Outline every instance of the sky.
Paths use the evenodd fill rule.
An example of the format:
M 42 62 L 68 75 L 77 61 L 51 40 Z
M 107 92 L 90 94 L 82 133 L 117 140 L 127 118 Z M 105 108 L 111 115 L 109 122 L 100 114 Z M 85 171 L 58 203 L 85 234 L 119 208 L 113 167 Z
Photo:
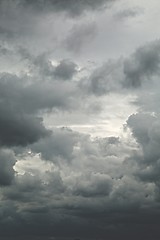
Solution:
M 97 240 L 156 240 L 160 239 L 160 104 L 160 84 L 159 80 L 160 70 L 160 30 L 159 26 L 160 18 L 160 2 L 156 0 L 148 1 L 142 0 L 0 0 L 0 239 L 5 240 L 68 240 L 72 239 Z

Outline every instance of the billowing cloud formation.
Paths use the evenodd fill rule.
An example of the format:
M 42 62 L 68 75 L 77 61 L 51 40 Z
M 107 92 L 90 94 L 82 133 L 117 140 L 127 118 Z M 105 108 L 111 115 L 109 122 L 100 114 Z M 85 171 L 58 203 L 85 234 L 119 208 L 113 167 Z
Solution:
M 68 59 L 63 59 L 59 61 L 56 65 L 56 66 L 53 64 L 51 60 L 49 60 L 47 54 L 43 54 L 36 56 L 32 55 L 24 48 L 19 48 L 18 51 L 19 54 L 23 60 L 26 59 L 31 69 L 30 70 L 30 71 L 34 71 L 34 75 L 36 69 L 40 75 L 39 77 L 40 77 L 44 76 L 45 78 L 50 77 L 54 80 L 56 79 L 67 80 L 71 80 L 75 74 L 76 75 L 78 72 L 78 68 L 77 64 L 72 61 Z
M 88 78 L 73 79 L 77 72 L 77 65 L 68 60 L 62 60 L 56 66 L 44 56 L 34 57 L 26 54 L 26 52 L 20 51 L 20 56 L 25 58 L 30 65 L 29 73 L 17 75 L 6 73 L 1 74 L 0 84 L 1 98 L 0 109 L 2 114 L 0 118 L 1 146 L 12 147 L 12 150 L 1 150 L 0 162 L 2 166 L 0 183 L 3 187 L 0 198 L 5 202 L 2 212 L 1 226 L 3 227 L 2 234 L 6 235 L 5 231 L 8 227 L 13 235 L 17 234 L 42 235 L 49 237 L 54 229 L 54 236 L 60 236 L 61 228 L 69 236 L 74 236 L 77 232 L 78 236 L 93 236 L 97 234 L 102 237 L 118 236 L 114 233 L 126 237 L 129 233 L 124 229 L 128 228 L 130 233 L 134 232 L 136 220 L 137 226 L 136 233 L 146 237 L 145 232 L 146 223 L 143 216 L 148 219 L 147 224 L 157 224 L 160 217 L 159 213 L 155 216 L 154 208 L 158 210 L 159 192 L 159 134 L 157 130 L 159 126 L 159 117 L 155 114 L 145 112 L 133 114 L 129 117 L 126 123 L 132 134 L 126 138 L 120 137 L 110 137 L 91 139 L 89 135 L 82 134 L 67 128 L 54 128 L 50 131 L 43 123 L 43 113 L 47 111 L 60 111 L 75 110 L 75 105 L 71 103 L 74 98 L 77 102 L 76 104 L 82 111 L 79 96 L 85 96 L 85 102 L 94 96 L 99 98 L 110 93 L 120 90 L 121 94 L 128 89 L 123 84 L 127 73 L 123 72 L 124 60 L 116 63 L 109 62 L 94 70 Z M 145 107 L 141 104 L 142 92 L 137 97 L 137 101 L 142 111 Z M 151 73 L 150 78 L 158 73 L 158 65 Z M 144 70 L 143 74 L 144 82 L 148 77 Z M 80 228 L 84 228 L 84 234 L 81 233 Z M 145 95 L 147 84 L 143 90 Z M 158 235 L 158 227 L 154 232 Z M 4 208 L 7 214 L 4 215 Z
M 46 138 L 44 138 L 42 139 L 31 146 L 31 150 L 38 153 L 41 153 L 42 157 L 43 158 L 52 162 L 57 161 L 57 157 L 61 157 L 68 160 L 69 161 L 71 161 L 73 157 L 72 155 L 74 146 L 78 140 L 78 134 L 75 133 L 75 134 L 69 131 L 63 131 L 56 129 L 51 133 L 53 134 Z
M 62 129 L 56 132 L 56 139 L 68 134 L 68 142 L 60 142 L 61 145 L 57 148 L 59 152 L 54 148 L 55 143 L 50 138 L 46 140 L 46 145 L 50 140 L 53 148 L 45 149 L 45 152 L 52 152 L 51 165 L 47 171 L 43 168 L 38 170 L 16 176 L 15 180 L 12 186 L 4 190 L 2 195 L 3 199 L 9 201 L 15 207 L 11 213 L 6 201 L 5 207 L 8 212 L 1 223 L 2 226 L 9 227 L 13 234 L 15 230 L 22 234 L 22 229 L 26 233 L 35 235 L 40 226 L 39 234 L 44 234 L 49 237 L 54 229 L 54 236 L 59 235 L 60 228 L 63 228 L 65 233 L 73 237 L 76 232 L 79 236 L 83 236 L 80 230 L 82 226 L 85 231 L 85 236 L 93 236 L 97 233 L 100 237 L 114 235 L 115 230 L 122 236 L 127 233 L 124 231 L 126 224 L 132 233 L 133 231 L 132 225 L 136 220 L 138 229 L 141 225 L 141 231 L 142 237 L 145 226 L 144 220 L 142 216 L 145 215 L 148 219 L 148 224 L 154 220 L 154 210 L 150 211 L 150 206 L 154 206 L 157 200 L 157 188 L 154 182 L 149 180 L 140 180 L 135 174 L 136 164 L 131 167 L 133 163 L 131 159 L 126 158 L 130 150 L 130 146 L 125 146 L 121 139 L 111 138 L 92 140 L 87 136 L 83 135 L 79 135 L 78 141 L 71 143 L 71 139 L 75 136 L 75 133 L 66 129 Z M 66 161 L 68 157 L 64 151 L 64 147 L 72 145 L 72 162 Z M 44 151 L 42 147 L 38 152 L 42 152 L 42 157 L 48 159 L 47 155 L 43 155 Z M 159 217 L 153 221 L 158 222 Z M 53 164 L 52 158 L 55 159 Z M 74 225 L 75 231 L 72 230 Z M 10 219 L 7 215 L 10 214 Z
M 83 80 L 81 84 L 82 88 L 88 89 L 88 92 L 95 95 L 100 96 L 108 94 L 109 92 L 116 91 L 116 90 L 121 88 L 121 82 L 123 79 L 123 73 L 121 69 L 123 65 L 122 64 L 121 60 L 117 62 L 116 63 L 111 61 L 108 62 L 104 64 L 100 67 L 95 69 L 86 81 L 86 79 Z
M 21 58 L 26 60 L 29 65 L 28 72 L 17 74 L 2 73 L 0 81 L 1 90 L 0 105 L 1 115 L 0 119 L 1 147 L 12 147 L 13 151 L 1 149 L 1 175 L 0 184 L 4 187 L 1 194 L 1 199 L 6 202 L 4 206 L 6 213 L 2 210 L 3 221 L 1 219 L 2 234 L 6 235 L 6 228 L 10 229 L 12 234 L 23 234 L 36 235 L 45 235 L 49 237 L 54 229 L 54 236 L 60 236 L 60 229 L 63 229 L 65 234 L 72 237 L 76 233 L 81 236 L 81 228 L 85 229 L 83 236 L 94 236 L 97 232 L 100 237 L 116 236 L 115 232 L 126 237 L 126 225 L 131 233 L 135 227 L 134 223 L 137 222 L 137 232 L 143 236 L 146 223 L 143 216 L 145 215 L 148 220 L 147 224 L 158 223 L 160 215 L 155 216 L 154 209 L 158 210 L 159 192 L 159 134 L 157 130 L 159 126 L 159 116 L 154 113 L 145 113 L 141 100 L 149 86 L 145 84 L 150 78 L 154 84 L 159 70 L 158 50 L 154 51 L 155 42 L 144 47 L 142 52 L 138 49 L 135 53 L 141 61 L 134 60 L 139 63 L 135 71 L 141 72 L 135 81 L 143 81 L 141 94 L 137 93 L 137 103 L 143 112 L 130 115 L 125 125 L 131 130 L 132 135 L 126 139 L 122 137 L 111 137 L 92 139 L 87 135 L 79 133 L 67 128 L 54 128 L 50 131 L 43 123 L 43 113 L 47 111 L 53 111 L 53 116 L 56 111 L 73 111 L 76 106 L 83 110 L 79 97 L 84 96 L 86 102 L 90 102 L 94 96 L 100 98 L 118 90 L 123 96 L 123 92 L 130 91 L 130 86 L 134 87 L 129 71 L 125 71 L 127 61 L 131 64 L 130 60 L 105 63 L 85 77 L 74 79 L 78 74 L 77 65 L 69 60 L 61 60 L 55 66 L 46 55 L 33 56 L 22 49 L 18 49 Z M 145 60 L 150 62 L 150 55 L 155 61 L 154 66 L 143 67 Z M 38 162 L 38 167 L 34 165 L 34 160 Z M 128 81 L 132 82 L 128 88 Z M 15 175 L 15 170 L 20 171 Z M 12 212 L 9 206 L 13 206 Z M 154 231 L 158 234 L 158 228 Z M 41 230 L 37 233 L 40 225 Z M 124 89 L 124 81 L 126 84 Z
M 105 63 L 100 67 L 95 68 L 91 75 L 87 79 L 83 79 L 80 83 L 80 86 L 85 89 L 90 93 L 99 96 L 105 95 L 111 92 L 116 92 L 118 89 L 118 92 L 122 90 L 131 88 L 135 89 L 135 88 L 139 89 L 143 85 L 151 84 L 154 80 L 154 79 L 158 77 L 159 73 L 160 65 L 160 43 L 158 40 L 147 44 L 144 46 L 140 47 L 132 54 L 131 54 L 129 58 L 122 58 L 116 61 L 112 61 L 110 60 L 106 63 Z
M 149 181 L 154 182 L 157 186 L 159 188 L 158 178 L 159 174 L 160 154 L 159 146 L 160 134 L 158 128 L 159 130 L 159 117 L 151 116 L 150 114 L 146 114 L 138 113 L 140 114 L 132 115 L 128 120 L 128 125 L 132 130 L 134 136 L 142 148 L 142 154 L 144 154 L 137 159 L 140 168 L 137 173 L 140 178 L 145 181 Z
M 0 122 L 0 129 L 1 133 L 0 138 L 0 144 L 8 146 L 13 145 L 25 145 L 29 143 L 33 142 L 46 135 L 48 132 L 44 127 L 40 118 L 36 117 L 28 112 L 33 110 L 29 109 L 30 103 L 26 109 L 22 102 L 25 98 L 23 86 L 18 79 L 14 76 L 5 74 L 1 78 L 1 83 L 0 81 L 1 89 L 1 95 L 0 100 L 1 98 L 0 109 L 1 113 Z M 31 98 L 28 98 L 29 102 L 31 100 Z
M 1 100 L 0 105 L 1 116 L 0 119 L 0 129 L 1 133 L 0 138 L 0 144 L 8 146 L 9 145 L 25 145 L 31 143 L 48 134 L 48 130 L 46 130 L 42 123 L 42 119 L 36 115 L 38 111 L 48 109 L 66 107 L 69 102 L 68 101 L 70 97 L 70 89 L 67 85 L 63 90 L 60 83 L 60 86 L 56 81 L 54 85 L 49 82 L 33 83 L 27 83 L 27 78 L 21 79 L 14 75 L 6 74 L 2 74 L 0 81 L 1 96 L 0 99 Z M 60 98 L 62 93 L 63 98 L 64 99 Z
M 159 74 L 160 53 L 160 45 L 159 41 L 155 41 L 143 47 L 136 49 L 138 50 L 134 53 L 130 59 L 125 61 L 124 66 L 125 81 L 124 85 L 125 84 L 132 87 L 140 87 L 143 82 L 144 81 L 148 80 L 155 75 Z
M 60 1 L 32 1 L 28 0 L 16 1 L 2 0 L 0 7 L 0 127 L 0 238 L 6 239 L 53 239 L 76 238 L 89 239 L 93 238 L 110 239 L 159 239 L 160 233 L 159 227 L 160 215 L 160 181 L 159 177 L 160 163 L 160 154 L 159 145 L 160 141 L 159 90 L 160 45 L 158 40 L 143 44 L 125 57 L 118 56 L 114 59 L 108 59 L 110 45 L 113 49 L 116 37 L 122 45 L 121 39 L 117 33 L 119 29 L 126 46 L 129 46 L 127 38 L 124 34 L 127 28 L 125 24 L 129 15 L 136 19 L 135 9 L 125 12 L 120 4 L 106 12 L 105 8 L 115 1 L 110 0 L 94 1 L 72 0 Z M 115 8 L 120 14 L 124 21 L 117 21 L 113 18 Z M 99 61 L 99 54 L 102 50 L 106 56 L 104 61 Z M 113 44 L 110 43 L 110 33 L 113 37 Z M 133 27 L 130 21 L 130 31 Z M 109 46 L 106 52 L 105 44 Z M 132 9 L 127 5 L 125 9 Z

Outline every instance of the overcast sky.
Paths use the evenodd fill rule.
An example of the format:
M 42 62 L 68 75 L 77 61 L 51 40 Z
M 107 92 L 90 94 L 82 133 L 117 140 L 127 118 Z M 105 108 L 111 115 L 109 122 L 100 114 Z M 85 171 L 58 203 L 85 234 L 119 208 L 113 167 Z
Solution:
M 160 240 L 160 84 L 159 80 L 160 70 L 160 30 L 159 26 L 160 18 L 160 2 L 156 0 L 148 1 L 142 0 L 9 0 L 0 0 L 0 239 L 7 240 L 57 240 L 81 239 L 118 240 Z

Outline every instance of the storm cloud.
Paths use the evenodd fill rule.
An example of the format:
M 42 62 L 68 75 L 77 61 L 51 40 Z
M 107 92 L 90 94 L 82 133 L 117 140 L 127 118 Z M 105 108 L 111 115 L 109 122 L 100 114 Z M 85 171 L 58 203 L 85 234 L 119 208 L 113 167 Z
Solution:
M 106 6 L 106 5 L 111 3 L 115 1 L 113 0 L 101 0 L 97 2 L 97 1 L 94 0 L 90 1 L 92 0 L 87 1 L 81 0 L 76 1 L 76 2 L 72 0 L 67 1 L 67 2 L 63 0 L 58 1 L 54 0 L 40 1 L 34 1 L 34 3 L 31 3 L 33 2 L 29 0 L 25 0 L 20 3 L 24 6 L 34 7 L 35 9 L 42 10 L 51 8 L 51 10 L 56 11 L 65 11 L 72 15 L 73 16 L 79 15 L 83 12 L 87 11 L 88 10 L 97 10 L 101 8 Z
M 0 112 L 1 110 L 0 125 L 1 132 L 0 141 L 1 145 L 26 145 L 36 141 L 40 138 L 45 136 L 50 133 L 44 126 L 42 122 L 42 118 L 37 114 L 41 110 L 56 108 L 66 107 L 67 102 L 67 98 L 70 98 L 70 89 L 66 86 L 64 89 L 65 94 L 67 94 L 65 100 L 65 96 L 63 93 L 64 102 L 60 96 L 64 90 L 56 82 L 55 85 L 49 83 L 36 84 L 38 83 L 27 83 L 27 77 L 23 79 L 11 74 L 3 73 L 0 80 L 1 89 L 1 93 Z M 42 99 L 41 95 L 44 95 L 44 98 Z
M 158 74 L 159 74 L 159 70 L 160 52 L 160 45 L 159 41 L 155 41 L 137 49 L 137 50 L 132 56 L 130 59 L 125 61 L 124 66 L 124 73 L 126 77 L 125 82 L 125 84 L 128 84 L 128 86 L 135 87 L 139 87 L 142 85 L 143 81 L 149 80 L 154 76 Z
M 160 168 L 160 128 L 159 91 L 160 53 L 159 30 L 154 28 L 157 23 L 154 16 L 159 19 L 160 4 L 155 1 L 148 3 L 136 0 L 132 3 L 125 0 L 118 1 L 110 0 L 80 0 L 76 1 L 50 0 L 44 1 L 16 0 L 12 1 L 2 0 L 0 4 L 0 201 L 0 237 L 6 240 L 13 239 L 86 239 L 135 239 L 158 240 L 160 236 L 159 224 L 160 220 L 160 180 L 159 176 Z
M 1 149 L 0 152 L 0 163 L 1 167 L 0 172 L 0 185 L 2 186 L 6 186 L 11 184 L 14 179 L 15 170 L 13 168 L 14 164 L 15 166 L 16 160 L 16 159 L 13 152 L 6 149 Z

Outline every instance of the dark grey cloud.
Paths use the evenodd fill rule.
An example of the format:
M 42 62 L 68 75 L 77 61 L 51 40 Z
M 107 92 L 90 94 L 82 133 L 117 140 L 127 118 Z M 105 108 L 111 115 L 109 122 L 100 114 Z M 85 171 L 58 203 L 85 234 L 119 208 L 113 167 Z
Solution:
M 145 113 L 137 113 L 137 114 L 130 116 L 127 122 L 128 127 L 130 128 L 133 134 L 133 135 L 139 144 L 142 149 L 142 153 L 137 155 L 136 159 L 137 165 L 138 163 L 138 168 L 136 171 L 136 173 L 142 180 L 147 181 L 154 182 L 157 186 L 159 189 L 159 174 L 158 174 L 160 166 L 159 167 L 160 161 L 159 162 L 160 157 L 159 142 L 160 142 L 159 121 L 159 117 L 157 116 L 153 116 L 149 113 L 143 114 Z
M 123 143 L 120 138 L 112 137 L 101 139 L 92 140 L 87 136 L 82 134 L 78 134 L 72 131 L 65 129 L 55 130 L 52 137 L 43 139 L 43 145 L 37 142 L 38 149 L 34 150 L 43 154 L 42 159 L 51 159 L 51 168 L 47 171 L 38 169 L 29 173 L 20 174 L 16 175 L 12 186 L 6 188 L 1 192 L 3 201 L 3 207 L 1 210 L 2 219 L 1 217 L 1 236 L 6 236 L 6 229 L 10 228 L 10 233 L 15 236 L 26 235 L 46 237 L 54 236 L 65 237 L 65 235 L 72 237 L 78 236 L 84 238 L 98 236 L 102 238 L 109 237 L 116 238 L 129 236 L 130 233 L 135 233 L 134 237 L 139 234 L 147 239 L 145 227 L 148 226 L 148 232 L 152 227 L 151 223 L 158 224 L 159 220 L 159 213 L 156 214 L 149 206 L 154 206 L 156 194 L 154 185 L 147 181 L 140 181 L 135 178 L 133 168 L 128 169 L 126 161 L 131 162 L 128 158 L 121 167 L 120 158 Z M 72 162 L 60 164 L 52 159 L 59 156 L 65 160 L 67 155 L 72 150 Z M 155 234 L 159 234 L 158 227 Z M 32 151 L 36 147 L 34 143 Z M 61 235 L 62 228 L 64 230 Z M 73 141 L 76 135 L 76 140 Z
M 72 78 L 77 72 L 77 65 L 74 63 L 68 60 L 61 60 L 59 64 L 55 69 L 54 74 L 54 76 L 64 80 L 68 80 L 72 79 Z
M 50 133 L 42 124 L 43 119 L 38 116 L 39 111 L 47 109 L 58 108 L 62 108 L 66 109 L 67 105 L 69 106 L 71 102 L 69 101 L 72 86 L 67 85 L 65 86 L 56 82 L 55 83 L 49 82 L 30 82 L 31 79 L 24 76 L 20 78 L 15 75 L 5 73 L 1 74 L 0 85 L 1 98 L 0 107 L 1 114 L 0 121 L 0 129 L 1 133 L 0 138 L 0 145 L 24 145 L 35 142 L 40 138 L 45 136 Z
M 93 21 L 92 23 L 77 25 L 79 24 L 75 24 L 71 30 L 70 31 L 68 36 L 64 41 L 64 43 L 63 43 L 66 48 L 66 49 L 70 51 L 78 54 L 81 50 L 85 48 L 85 46 L 88 46 L 94 38 L 97 32 L 97 27 L 95 23 Z
M 0 108 L 1 109 L 0 126 L 0 133 L 1 131 L 0 140 L 0 145 L 5 146 L 28 145 L 26 144 L 32 143 L 36 141 L 40 138 L 45 136 L 50 133 L 45 128 L 42 123 L 42 119 L 41 119 L 37 117 L 27 115 L 20 112 L 21 113 L 11 112 L 13 113 L 3 110 L 5 109 Z
M 26 45 L 34 51 L 39 46 L 39 51 L 50 48 L 57 46 L 57 44 L 54 45 L 53 41 L 57 38 L 53 35 L 51 30 L 51 35 L 47 33 L 48 37 L 44 38 L 45 34 L 42 33 L 42 28 L 41 20 L 44 19 L 43 24 L 46 20 L 52 29 L 54 24 L 48 21 L 48 13 L 56 16 L 55 17 L 59 18 L 60 13 L 65 13 L 65 15 L 72 17 L 79 16 L 89 11 L 93 11 L 101 9 L 104 10 L 106 6 L 109 6 L 116 1 L 112 0 L 89 1 L 84 1 L 80 0 L 76 1 L 71 0 L 67 1 L 60 0 L 60 1 L 54 0 L 56 1 L 51 0 L 43 1 L 35 0 L 37 1 L 23 0 L 22 1 L 16 0 L 12 1 L 6 0 L 0 0 L 0 29 L 1 37 L 0 42 L 7 42 L 13 46 L 21 45 L 22 46 Z M 86 36 L 88 33 L 88 39 L 92 39 L 91 34 L 91 30 L 86 31 Z M 31 48 L 33 44 L 35 47 Z M 58 13 L 58 15 L 55 14 Z
M 0 185 L 2 186 L 6 186 L 11 184 L 14 179 L 15 171 L 13 168 L 14 164 L 15 166 L 16 160 L 16 159 L 13 152 L 9 150 L 5 149 L 0 149 Z
M 22 59 L 24 55 L 25 57 L 26 55 L 26 58 L 29 62 L 31 64 L 31 68 L 33 71 L 38 70 L 38 71 L 40 75 L 46 77 L 44 78 L 50 77 L 54 77 L 55 68 L 52 64 L 50 60 L 48 60 L 47 56 L 44 54 L 37 56 L 37 57 L 30 55 L 31 54 L 27 52 L 26 49 L 22 49 L 22 52 L 20 48 L 20 54 L 22 54 Z
M 148 114 L 143 113 L 139 114 L 138 113 L 136 114 L 131 115 L 127 121 L 128 126 L 132 129 L 133 135 L 137 140 L 140 144 L 147 144 L 149 140 L 149 133 L 148 131 L 150 127 L 153 123 L 155 121 L 155 117 Z
M 144 231 L 146 223 L 150 232 L 151 228 L 151 223 L 158 224 L 159 220 L 159 212 L 155 215 L 154 211 L 148 207 L 154 205 L 155 198 L 153 201 L 155 187 L 150 183 L 137 180 L 129 171 L 125 166 L 126 162 L 123 166 L 123 172 L 118 163 L 119 160 L 118 151 L 116 152 L 117 156 L 117 163 L 110 168 L 108 164 L 110 160 L 113 164 L 114 159 L 109 160 L 111 153 L 111 148 L 114 153 L 113 147 L 118 150 L 121 140 L 115 141 L 116 138 L 99 139 L 92 141 L 86 136 L 81 135 L 79 138 L 79 144 L 74 143 L 75 150 L 72 163 L 69 168 L 64 164 L 60 165 L 57 170 L 57 165 L 52 165 L 52 169 L 42 172 L 38 171 L 31 174 L 27 173 L 17 175 L 12 186 L 3 190 L 2 195 L 4 203 L 5 215 L 3 212 L 3 222 L 1 218 L 2 231 L 1 235 L 5 234 L 5 229 L 9 228 L 11 232 L 14 236 L 19 235 L 45 236 L 46 237 L 53 236 L 54 229 L 54 237 L 59 236 L 63 237 L 67 234 L 68 237 L 80 236 L 81 238 L 98 236 L 102 238 L 114 236 L 116 240 L 120 236 L 129 236 L 128 234 L 136 231 L 135 236 L 139 233 L 144 238 L 146 231 Z M 111 173 L 113 174 L 115 167 L 123 176 L 116 178 L 111 177 Z M 102 168 L 101 173 L 95 165 L 95 160 Z M 68 136 L 68 141 L 75 134 L 73 131 Z M 62 132 L 57 130 L 57 138 L 61 136 Z M 53 155 L 58 156 L 53 148 Z M 81 163 L 85 157 L 85 165 Z M 151 199 L 145 196 L 151 194 Z M 158 227 L 155 234 L 159 234 Z M 65 230 L 61 236 L 61 229 Z M 135 222 L 138 229 L 135 230 Z M 129 230 L 126 233 L 126 226 Z M 60 150 L 63 151 L 63 145 Z M 105 163 L 103 167 L 103 159 Z M 8 206 L 12 206 L 11 210 Z M 144 210 L 143 205 L 146 205 Z M 81 231 L 82 227 L 84 231 Z
M 1 55 L 5 56 L 6 55 L 12 54 L 12 51 L 4 46 L 2 45 L 0 45 L 0 51 Z
M 11 188 L 6 189 L 4 192 L 4 199 L 9 199 L 13 201 L 18 201 L 23 204 L 28 203 L 28 207 L 27 209 L 33 212 L 35 211 L 35 213 L 46 209 L 47 211 L 47 205 L 45 208 L 46 202 L 46 197 L 50 195 L 57 195 L 62 193 L 66 190 L 59 172 L 46 172 L 46 173 L 43 177 L 43 178 L 35 174 L 26 173 L 22 175 L 17 176 L 15 179 L 14 183 Z M 34 203 L 36 203 L 37 201 L 37 207 L 35 206 L 34 208 Z M 42 196 L 45 192 L 46 196 Z M 49 205 L 51 204 L 50 202 Z M 40 205 L 42 204 L 43 206 Z
M 14 34 L 13 31 L 7 28 L 4 27 L 6 26 L 0 26 L 0 30 L 1 38 L 4 39 L 8 38 L 12 38 Z
M 159 227 L 160 215 L 159 207 L 160 193 L 160 182 L 159 178 L 160 162 L 159 142 L 160 143 L 158 103 L 146 113 L 144 106 L 148 105 L 148 100 L 141 105 L 142 96 L 148 89 L 145 83 L 158 78 L 159 70 L 159 41 L 153 42 L 137 49 L 134 54 L 125 60 L 109 61 L 100 67 L 96 67 L 93 71 L 87 68 L 79 73 L 79 67 L 74 61 L 59 57 L 56 51 L 51 53 L 47 43 L 47 48 L 45 54 L 39 45 L 34 52 L 34 46 L 44 33 L 41 28 L 46 19 L 48 24 L 51 15 L 46 15 L 54 12 L 51 18 L 51 23 L 57 12 L 60 17 L 62 12 L 75 17 L 88 11 L 101 9 L 114 1 L 82 1 L 60 1 L 31 1 L 27 0 L 19 1 L 1 1 L 0 31 L 2 36 L 0 51 L 3 56 L 10 58 L 10 53 L 15 56 L 17 67 L 14 72 L 9 66 L 7 72 L 0 73 L 0 183 L 1 187 L 0 196 L 1 201 L 0 210 L 0 238 L 23 239 L 27 238 L 34 239 L 38 238 L 51 239 L 58 237 L 67 238 L 71 237 L 113 239 L 159 239 L 160 233 Z M 70 111 L 71 115 L 75 109 L 75 114 L 87 110 L 91 112 L 93 118 L 99 113 L 102 108 L 100 104 L 105 94 L 114 92 L 132 94 L 132 89 L 141 86 L 141 94 L 137 91 L 137 104 L 140 108 L 139 112 L 130 116 L 125 125 L 131 130 L 127 136 L 111 136 L 93 139 L 88 135 L 82 134 L 66 128 L 53 128 L 49 131 L 44 114 L 52 114 L 50 125 L 54 126 L 55 113 Z M 65 41 L 67 49 L 76 53 L 83 52 L 97 32 L 95 23 L 85 23 L 79 18 L 80 24 L 74 24 Z M 124 16 L 133 15 L 133 12 L 123 12 Z M 73 18 L 65 20 L 73 24 Z M 113 108 L 114 116 L 124 114 L 116 113 Z M 19 66 L 23 64 L 23 72 Z M 85 118 L 83 123 L 89 124 Z M 158 89 L 155 96 L 159 94 Z M 61 60 L 57 61 L 56 57 Z M 154 91 L 154 87 L 150 90 Z
M 143 13 L 143 9 L 136 7 L 138 8 L 131 8 L 125 9 L 121 11 L 118 12 L 114 15 L 115 19 L 120 20 L 122 20 L 128 18 L 132 18 L 136 17 L 136 16 L 141 14 Z
M 30 71 L 35 73 L 35 69 L 37 70 L 41 77 L 43 77 L 42 76 L 46 78 L 49 77 L 53 79 L 53 80 L 57 79 L 66 80 L 72 80 L 72 79 L 78 72 L 78 65 L 72 61 L 68 59 L 63 59 L 58 62 L 56 66 L 54 65 L 50 59 L 47 58 L 49 57 L 47 53 L 44 53 L 40 55 L 36 56 L 34 56 L 27 51 L 27 49 L 20 47 L 18 50 L 18 52 L 22 60 L 25 61 L 25 60 L 28 62 Z
M 79 84 L 81 89 L 85 92 L 93 94 L 97 96 L 102 96 L 109 93 L 114 92 L 122 92 L 127 89 L 134 88 L 132 89 L 143 87 L 143 91 L 146 88 L 147 84 L 152 84 L 155 78 L 157 78 L 159 74 L 160 64 L 160 47 L 159 40 L 148 43 L 143 46 L 138 48 L 128 59 L 126 57 L 125 59 L 121 58 L 115 61 L 110 59 L 107 63 L 105 63 L 101 66 L 94 69 L 88 78 L 82 79 Z M 142 95 L 140 100 L 144 102 Z M 153 101 L 151 98 L 151 100 L 153 106 Z
M 64 110 L 68 104 L 68 108 L 70 104 L 70 95 L 73 90 L 74 92 L 74 85 L 67 83 L 63 83 L 56 81 L 44 81 L 40 79 L 40 81 L 22 74 L 22 76 L 18 77 L 12 74 L 2 73 L 0 81 L 1 89 L 1 94 L 2 104 L 7 103 L 15 107 L 15 112 L 18 107 L 19 110 L 27 113 L 35 113 L 39 110 L 44 109 L 50 109 L 55 107 L 59 108 L 64 107 Z
M 19 41 L 21 37 L 26 36 L 32 34 L 35 29 L 34 27 L 37 25 L 37 22 L 35 14 L 29 10 L 20 7 L 19 3 L 22 3 L 22 1 L 16 1 L 18 0 L 11 1 L 7 0 L 7 1 L 2 0 L 1 2 L 0 0 L 0 14 L 1 12 L 0 21 L 1 19 L 0 28 L 1 37 L 0 41 L 4 43 L 4 41 L 5 41 L 9 42 L 13 47 L 14 43 L 14 40 Z
M 45 128 L 42 123 L 42 119 L 39 118 L 33 115 L 28 114 L 25 110 L 25 107 L 19 98 L 22 93 L 19 92 L 23 89 L 21 88 L 21 84 L 17 84 L 19 81 L 17 77 L 13 75 L 5 74 L 1 77 L 0 83 L 1 87 L 1 92 L 0 113 L 1 111 L 0 120 L 0 144 L 6 146 L 21 145 L 25 145 L 31 143 L 48 134 L 48 132 Z
M 111 60 L 106 63 L 105 63 L 100 67 L 95 68 L 88 78 L 84 78 L 80 83 L 80 88 L 82 88 L 84 92 L 87 91 L 87 93 L 93 94 L 97 96 L 101 96 L 107 94 L 111 92 L 115 92 L 118 90 L 116 89 L 121 90 L 121 85 L 123 81 L 123 74 L 122 70 L 123 64 L 121 60 L 120 58 L 120 60 L 115 62 Z
M 160 52 L 160 46 L 159 41 L 155 41 L 147 44 L 145 46 L 138 48 L 134 54 L 129 59 L 124 62 L 124 72 L 125 76 L 124 85 L 127 86 L 136 88 L 142 86 L 143 82 L 148 81 L 153 77 L 158 74 L 159 74 Z
M 74 187 L 75 189 L 75 190 L 73 189 L 75 195 L 77 195 L 85 197 L 98 197 L 110 195 L 109 194 L 112 188 L 112 182 L 110 177 L 104 174 L 89 174 L 85 176 L 80 176 L 80 177 L 77 181 Z
M 21 100 L 24 96 L 22 97 L 21 93 L 22 88 L 21 84 L 15 84 L 19 82 L 16 76 L 12 75 L 4 74 L 1 78 L 0 82 L 1 88 L 1 93 L 0 112 L 1 112 L 0 119 L 0 144 L 8 146 L 17 145 L 25 145 L 31 143 L 48 134 L 48 132 L 45 128 L 42 123 L 42 119 L 39 118 L 33 115 L 28 114 Z
M 34 4 L 32 1 L 28 0 L 22 0 L 24 1 L 20 2 L 20 5 L 27 6 L 31 8 L 35 7 L 35 10 L 44 10 L 59 11 L 63 11 L 68 13 L 72 16 L 76 16 L 79 15 L 88 10 L 98 10 L 107 6 L 114 2 L 114 0 L 99 0 L 98 2 L 95 0 L 87 0 L 89 1 L 82 0 L 78 0 L 75 2 L 74 0 L 70 0 L 66 1 L 62 0 L 57 1 L 57 0 L 38 1 L 34 1 Z
M 47 137 L 42 139 L 36 143 L 32 145 L 31 144 L 31 149 L 33 152 L 40 153 L 43 159 L 48 160 L 52 162 L 57 162 L 57 157 L 60 157 L 66 161 L 69 162 L 73 159 L 73 149 L 79 139 L 78 133 L 75 133 L 68 129 L 63 128 L 61 129 L 54 129 L 51 135 Z

